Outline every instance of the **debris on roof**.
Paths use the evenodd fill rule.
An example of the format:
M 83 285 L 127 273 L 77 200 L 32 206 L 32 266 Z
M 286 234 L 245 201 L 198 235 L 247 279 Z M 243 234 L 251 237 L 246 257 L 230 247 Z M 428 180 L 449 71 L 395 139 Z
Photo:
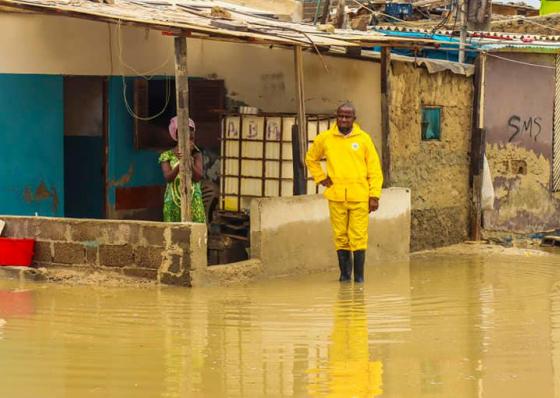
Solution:
M 107 4 L 84 0 L 0 0 L 0 6 L 4 6 L 49 14 L 144 27 L 161 30 L 171 35 L 184 35 L 203 39 L 226 40 L 255 44 L 300 45 L 313 48 L 337 46 L 346 47 L 368 47 L 376 45 L 384 45 L 396 47 L 433 47 L 439 45 L 435 40 L 426 39 L 394 37 L 373 31 L 353 31 L 349 29 L 336 29 L 333 33 L 320 31 L 313 25 L 287 22 L 239 10 L 239 6 L 231 6 L 226 3 L 219 3 L 223 10 L 217 13 L 216 8 L 201 6 L 202 2 L 193 0 L 176 3 L 163 0 L 116 0 L 115 4 Z M 215 6 L 217 2 L 209 2 Z

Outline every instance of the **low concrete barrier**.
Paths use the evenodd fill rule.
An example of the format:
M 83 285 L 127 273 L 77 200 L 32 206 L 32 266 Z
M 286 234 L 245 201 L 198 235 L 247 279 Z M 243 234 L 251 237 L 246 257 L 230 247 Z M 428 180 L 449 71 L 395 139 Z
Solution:
M 169 223 L 134 221 L 77 219 L 63 218 L 0 216 L 0 219 L 6 222 L 6 227 L 2 236 L 10 238 L 36 238 L 34 262 L 37 266 L 45 267 L 60 266 L 87 266 L 97 268 L 109 268 L 120 271 L 122 274 L 156 280 L 162 283 L 185 286 L 192 286 L 193 278 L 197 272 L 202 272 L 207 268 L 206 251 L 206 226 L 201 224 L 187 223 Z
M 270 277 L 317 272 L 328 270 L 337 267 L 337 263 L 327 201 L 319 195 L 302 196 L 278 198 L 254 199 L 251 205 L 251 257 L 261 260 L 263 276 Z M 410 190 L 405 188 L 390 188 L 383 190 L 379 211 L 370 214 L 369 239 L 369 246 L 367 254 L 367 263 L 408 257 L 410 244 L 411 200 Z

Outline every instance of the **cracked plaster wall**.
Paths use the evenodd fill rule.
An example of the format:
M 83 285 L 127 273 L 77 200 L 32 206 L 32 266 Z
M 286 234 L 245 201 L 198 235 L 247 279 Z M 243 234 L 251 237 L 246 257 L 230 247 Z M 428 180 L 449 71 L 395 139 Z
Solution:
M 430 74 L 424 69 L 400 62 L 393 62 L 391 76 L 390 141 L 392 185 L 411 188 L 412 200 L 411 252 L 453 244 L 467 239 L 470 201 L 469 174 L 469 158 L 471 129 L 473 85 L 472 78 L 455 75 L 447 71 L 434 74 Z M 421 105 L 442 106 L 441 140 L 427 142 L 421 140 Z

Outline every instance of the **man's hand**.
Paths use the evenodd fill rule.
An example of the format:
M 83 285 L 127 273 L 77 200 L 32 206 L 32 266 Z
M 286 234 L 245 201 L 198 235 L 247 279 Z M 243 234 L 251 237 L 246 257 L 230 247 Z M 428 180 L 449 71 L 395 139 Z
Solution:
M 331 181 L 330 177 L 327 177 L 326 179 L 320 182 L 320 184 L 328 188 L 332 186 L 333 184 L 332 179 Z
M 373 197 L 369 199 L 369 213 L 377 211 L 379 207 L 379 199 L 375 197 Z

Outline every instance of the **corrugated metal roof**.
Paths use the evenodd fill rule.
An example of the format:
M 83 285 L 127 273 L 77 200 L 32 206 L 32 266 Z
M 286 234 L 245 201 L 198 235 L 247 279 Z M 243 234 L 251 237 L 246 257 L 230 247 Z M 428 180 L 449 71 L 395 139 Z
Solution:
M 167 31 L 172 35 L 185 34 L 203 39 L 225 40 L 258 44 L 301 45 L 305 47 L 332 46 L 350 47 L 355 46 L 368 47 L 376 45 L 384 45 L 402 48 L 417 46 L 438 46 L 436 40 L 405 37 L 398 38 L 373 31 L 365 32 L 337 29 L 334 34 L 320 31 L 315 26 L 281 21 L 242 11 L 227 3 L 223 3 L 225 8 L 231 13 L 231 18 L 216 17 L 188 3 L 150 0 L 115 0 L 115 4 L 107 4 L 84 0 L 0 0 L 0 5 L 42 13 L 107 22 L 132 25 Z

